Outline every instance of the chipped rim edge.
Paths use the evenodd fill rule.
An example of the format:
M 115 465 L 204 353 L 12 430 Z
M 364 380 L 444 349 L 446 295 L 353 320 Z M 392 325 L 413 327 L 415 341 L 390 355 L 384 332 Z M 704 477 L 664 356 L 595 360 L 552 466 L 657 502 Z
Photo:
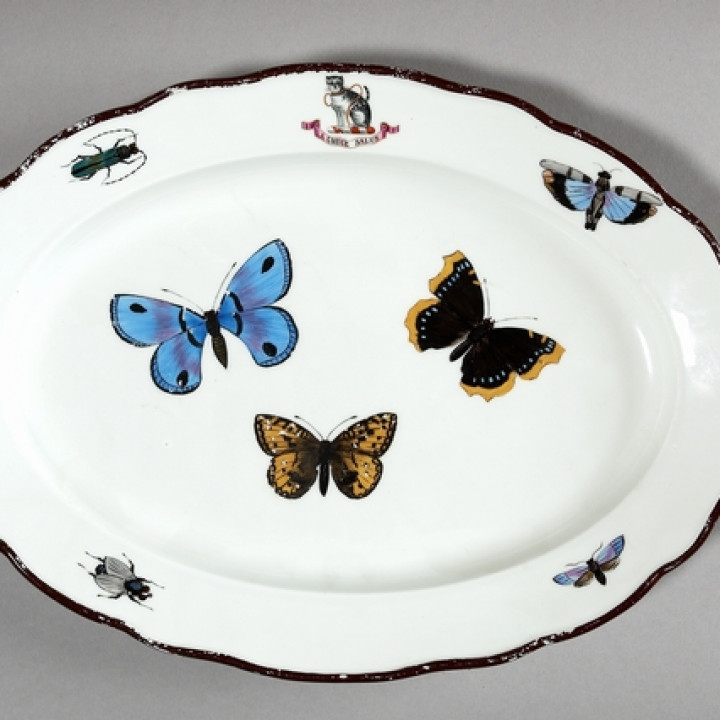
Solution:
M 30 154 L 14 171 L 0 180 L 0 192 L 21 178 L 34 162 L 57 143 L 87 128 L 115 117 L 135 114 L 181 91 L 231 87 L 259 82 L 272 77 L 310 72 L 361 73 L 385 76 L 426 84 L 449 92 L 479 97 L 511 105 L 531 115 L 551 129 L 594 146 L 621 161 L 663 197 L 665 204 L 693 225 L 706 241 L 720 265 L 720 243 L 700 219 L 664 190 L 652 176 L 632 159 L 596 136 L 581 129 L 555 119 L 533 104 L 505 92 L 454 82 L 421 71 L 371 64 L 317 62 L 313 63 L 283 65 L 239 76 L 224 78 L 190 80 L 170 86 L 134 103 L 117 107 L 89 116 L 51 137 Z M 81 616 L 124 632 L 144 644 L 159 650 L 191 658 L 215 662 L 271 677 L 306 682 L 375 682 L 404 679 L 432 672 L 490 667 L 514 661 L 542 647 L 577 637 L 594 630 L 637 604 L 662 577 L 689 559 L 707 539 L 720 515 L 719 499 L 699 534 L 691 546 L 679 556 L 658 568 L 624 601 L 606 613 L 571 630 L 544 636 L 507 651 L 489 656 L 470 658 L 432 660 L 391 670 L 353 674 L 339 673 L 315 673 L 262 666 L 230 655 L 160 643 L 148 639 L 121 620 L 107 616 L 76 602 L 49 585 L 32 572 L 8 543 L 0 538 L 0 550 L 27 580 L 52 599 Z

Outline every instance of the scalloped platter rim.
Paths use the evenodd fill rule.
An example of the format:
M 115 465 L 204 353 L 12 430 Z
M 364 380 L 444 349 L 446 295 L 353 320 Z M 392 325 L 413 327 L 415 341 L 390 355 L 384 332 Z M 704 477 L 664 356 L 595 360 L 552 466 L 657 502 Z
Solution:
M 344 64 L 307 64 L 275 68 L 243 77 L 183 82 L 135 104 L 94 115 L 52 137 L 0 184 L 0 224 L 5 239 L 0 266 L 0 326 L 9 341 L 0 363 L 12 381 L 1 399 L 0 549 L 34 585 L 76 613 L 119 629 L 156 648 L 284 678 L 323 681 L 386 681 L 438 670 L 493 666 L 595 628 L 632 606 L 664 575 L 698 550 L 719 514 L 720 483 L 709 471 L 720 459 L 713 432 L 720 419 L 720 249 L 708 229 L 635 162 L 606 143 L 510 95 L 397 68 Z

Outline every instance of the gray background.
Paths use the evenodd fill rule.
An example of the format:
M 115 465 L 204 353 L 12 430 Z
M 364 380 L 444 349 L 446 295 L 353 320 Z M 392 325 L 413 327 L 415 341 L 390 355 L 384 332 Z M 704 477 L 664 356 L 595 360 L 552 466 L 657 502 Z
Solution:
M 137 100 L 168 85 L 188 79 L 237 75 L 280 64 L 310 61 L 345 61 L 406 66 L 462 82 L 503 90 L 530 101 L 557 118 L 592 132 L 632 157 L 720 237 L 720 6 L 716 0 L 605 2 L 448 0 L 415 2 L 364 0 L 232 2 L 225 0 L 146 2 L 0 0 L 0 177 L 10 173 L 45 139 L 89 114 Z M 0 713 L 7 718 L 215 718 L 329 718 L 573 718 L 708 718 L 719 716 L 720 626 L 720 536 L 716 530 L 692 560 L 667 576 L 634 608 L 597 630 L 497 668 L 439 673 L 397 682 L 359 685 L 314 684 L 276 680 L 228 667 L 157 652 L 121 633 L 78 617 L 37 590 L 0 556 Z

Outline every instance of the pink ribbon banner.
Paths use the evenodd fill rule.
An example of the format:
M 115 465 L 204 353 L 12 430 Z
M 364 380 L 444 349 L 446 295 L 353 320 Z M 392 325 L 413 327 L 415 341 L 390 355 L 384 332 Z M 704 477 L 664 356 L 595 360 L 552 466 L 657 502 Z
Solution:
M 343 133 L 327 131 L 321 127 L 321 122 L 318 118 L 312 121 L 304 121 L 300 124 L 303 130 L 312 130 L 315 137 L 327 144 L 333 146 L 349 148 L 353 148 L 375 144 L 383 140 L 390 134 L 394 134 L 398 133 L 400 129 L 400 125 L 392 126 L 385 122 L 381 123 L 378 130 L 372 133 L 358 132 Z

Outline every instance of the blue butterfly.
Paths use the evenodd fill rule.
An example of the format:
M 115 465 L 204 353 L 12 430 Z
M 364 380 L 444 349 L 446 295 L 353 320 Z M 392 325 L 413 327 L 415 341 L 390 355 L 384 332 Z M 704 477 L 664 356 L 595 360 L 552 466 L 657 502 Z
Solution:
M 601 217 L 605 216 L 614 223 L 631 224 L 642 222 L 657 213 L 657 207 L 663 204 L 661 199 L 652 193 L 623 186 L 610 187 L 611 173 L 603 169 L 595 182 L 583 172 L 564 164 L 545 159 L 540 162 L 543 172 L 543 179 L 548 190 L 559 203 L 572 210 L 585 211 L 585 228 L 594 231 Z
M 582 587 L 588 584 L 595 578 L 600 584 L 605 585 L 607 581 L 604 573 L 615 568 L 620 563 L 620 555 L 623 551 L 625 546 L 624 534 L 615 538 L 606 547 L 601 545 L 591 558 L 584 562 L 574 563 L 572 569 L 554 576 L 553 580 L 560 585 L 572 585 L 576 587 Z
M 278 365 L 289 357 L 297 344 L 298 332 L 292 317 L 287 311 L 270 305 L 285 295 L 290 286 L 292 274 L 289 252 L 283 242 L 278 239 L 267 244 L 254 253 L 230 279 L 218 307 L 200 314 L 183 306 L 163 300 L 138 295 L 116 294 L 110 304 L 110 316 L 115 331 L 125 341 L 139 347 L 158 345 L 151 360 L 151 376 L 156 386 L 167 393 L 184 394 L 192 392 L 200 385 L 202 351 L 208 334 L 216 358 L 224 367 L 228 367 L 228 352 L 221 328 L 228 331 L 243 341 L 257 364 L 263 367 Z

